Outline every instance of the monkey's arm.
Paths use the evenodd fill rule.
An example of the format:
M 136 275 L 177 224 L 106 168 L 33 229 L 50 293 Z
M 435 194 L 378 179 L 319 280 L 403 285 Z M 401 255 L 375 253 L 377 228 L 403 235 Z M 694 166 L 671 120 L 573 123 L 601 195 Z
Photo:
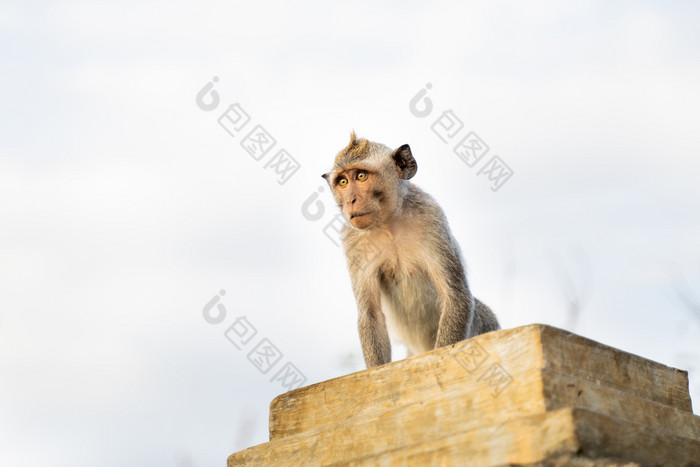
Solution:
M 369 306 L 368 308 L 359 308 L 358 326 L 363 353 L 367 368 L 371 368 L 391 362 L 391 345 L 387 330 L 383 313 L 379 307 Z
M 367 368 L 382 365 L 391 362 L 391 346 L 384 315 L 381 309 L 381 302 L 379 290 L 379 285 L 373 275 L 368 275 L 366 271 L 362 271 L 357 264 L 351 261 L 350 270 L 352 285 L 358 308 L 358 326 L 362 349 Z

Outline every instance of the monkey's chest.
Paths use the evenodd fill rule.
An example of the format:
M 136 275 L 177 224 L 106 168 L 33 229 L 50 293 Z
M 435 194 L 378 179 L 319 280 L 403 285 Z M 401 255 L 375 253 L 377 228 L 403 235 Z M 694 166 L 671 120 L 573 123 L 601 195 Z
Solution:
M 399 226 L 390 233 L 378 231 L 366 238 L 373 247 L 373 254 L 367 255 L 363 270 L 375 281 L 380 292 L 382 309 L 390 336 L 404 343 L 414 354 L 434 349 L 440 316 L 440 304 L 436 286 L 427 272 L 426 250 L 421 236 L 415 234 L 415 230 Z
M 381 305 L 389 333 L 391 337 L 404 343 L 409 349 L 415 353 L 425 352 L 434 348 L 440 316 L 439 300 L 436 287 L 425 271 L 415 264 L 405 264 L 389 260 L 378 265 L 377 272 L 381 295 Z

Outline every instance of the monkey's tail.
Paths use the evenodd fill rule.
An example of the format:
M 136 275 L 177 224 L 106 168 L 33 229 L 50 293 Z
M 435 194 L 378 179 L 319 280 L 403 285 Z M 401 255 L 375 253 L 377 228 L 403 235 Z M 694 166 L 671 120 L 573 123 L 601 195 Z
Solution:
M 473 334 L 476 335 L 500 329 L 499 323 L 494 313 L 489 307 L 475 297 L 475 307 L 474 320 L 472 324 Z

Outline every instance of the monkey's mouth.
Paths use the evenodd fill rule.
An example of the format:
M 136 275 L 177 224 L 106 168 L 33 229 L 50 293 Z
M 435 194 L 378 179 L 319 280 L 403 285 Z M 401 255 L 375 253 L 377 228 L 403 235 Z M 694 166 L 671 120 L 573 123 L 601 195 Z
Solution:
M 352 219 L 364 216 L 371 214 L 371 212 L 362 212 L 360 213 L 353 214 L 349 217 Z

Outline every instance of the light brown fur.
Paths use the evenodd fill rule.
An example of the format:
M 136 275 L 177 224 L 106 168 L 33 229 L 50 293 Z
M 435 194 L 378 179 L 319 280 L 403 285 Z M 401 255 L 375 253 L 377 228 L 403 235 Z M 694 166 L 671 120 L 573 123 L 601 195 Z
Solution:
M 496 317 L 486 305 L 473 298 L 469 290 L 459 248 L 451 233 L 442 209 L 430 196 L 408 181 L 418 168 L 407 144 L 393 150 L 383 145 L 356 138 L 353 131 L 349 145 L 337 154 L 332 171 L 324 175 L 342 212 L 349 222 L 343 230 L 343 243 L 358 308 L 358 323 L 364 356 L 368 368 L 392 361 L 389 333 L 404 343 L 412 354 L 451 344 L 472 336 L 500 328 Z

